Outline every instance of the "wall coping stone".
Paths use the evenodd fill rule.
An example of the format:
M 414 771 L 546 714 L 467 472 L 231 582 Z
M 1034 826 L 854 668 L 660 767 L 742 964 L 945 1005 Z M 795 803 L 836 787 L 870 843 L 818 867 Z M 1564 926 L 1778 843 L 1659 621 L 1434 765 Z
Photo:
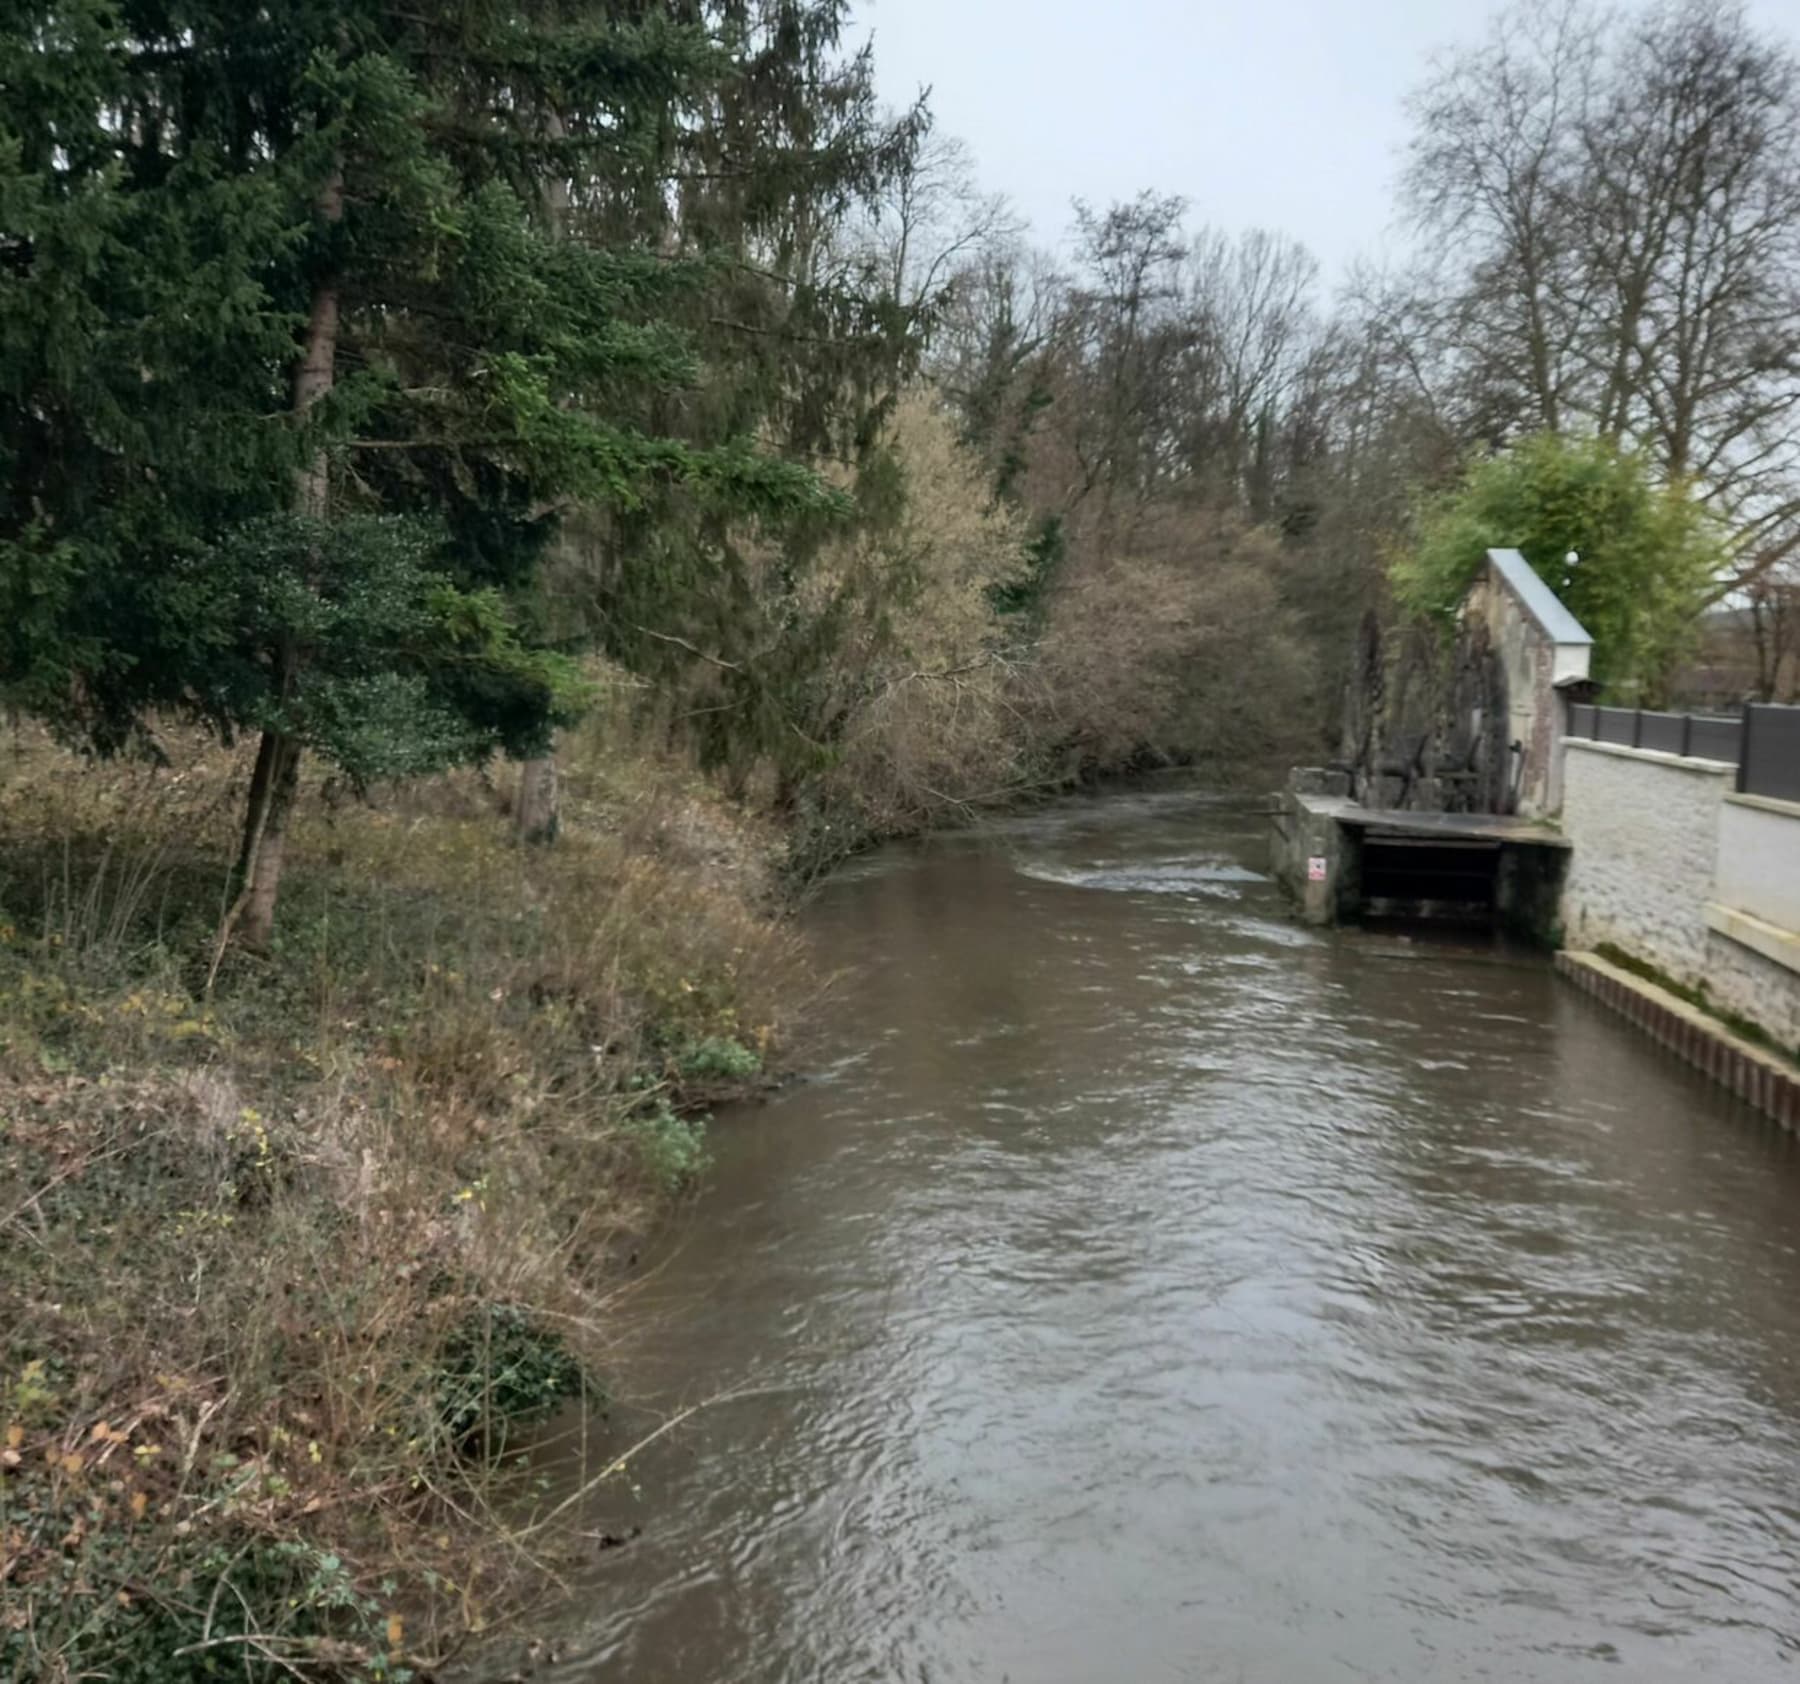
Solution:
M 1696 757 L 1688 757 L 1578 737 L 1564 737 L 1565 747 L 1648 763 L 1668 768 L 1736 780 L 1737 767 L 1732 763 Z M 1800 812 L 1790 804 L 1786 804 L 1790 811 Z
M 1731 792 L 1724 799 L 1730 804 L 1767 812 L 1785 818 L 1800 820 L 1800 802 L 1788 801 L 1759 795 Z
M 1704 909 L 1705 921 L 1709 929 L 1754 951 L 1789 970 L 1800 972 L 1800 936 L 1745 911 L 1716 902 L 1708 902 Z

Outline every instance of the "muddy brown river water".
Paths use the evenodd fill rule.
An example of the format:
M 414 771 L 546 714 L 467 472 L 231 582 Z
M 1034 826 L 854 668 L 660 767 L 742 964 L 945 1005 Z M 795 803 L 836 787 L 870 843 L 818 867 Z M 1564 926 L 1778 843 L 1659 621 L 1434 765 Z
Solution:
M 569 1614 L 558 1681 L 648 1684 L 1088 1684 L 1092 1681 L 1800 1681 L 1800 1165 L 1793 1144 L 1556 978 L 1541 959 L 1474 944 L 1298 928 L 1264 877 L 1264 822 L 1249 805 L 1179 793 L 1085 801 L 860 863 L 824 889 L 806 916 L 827 963 L 848 968 L 817 1077 L 716 1126 L 712 1182 L 627 1305 L 621 1442 L 680 1405 L 735 1391 L 653 1446 L 595 1508 L 595 1526 L 642 1536 L 598 1556 Z

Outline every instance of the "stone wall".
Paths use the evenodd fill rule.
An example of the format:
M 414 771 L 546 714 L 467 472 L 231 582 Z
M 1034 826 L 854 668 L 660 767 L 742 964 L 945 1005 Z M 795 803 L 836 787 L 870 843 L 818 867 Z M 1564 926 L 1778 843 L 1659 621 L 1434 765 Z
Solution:
M 1709 1002 L 1759 1027 L 1788 1052 L 1800 1052 L 1800 975 L 1727 935 L 1709 932 L 1705 975 Z
M 1588 950 L 1608 941 L 1690 985 L 1698 985 L 1704 970 L 1708 930 L 1703 909 L 1712 898 L 1716 873 L 1719 815 L 1725 794 L 1734 787 L 1735 769 L 1722 763 L 1663 755 L 1572 739 L 1565 746 L 1562 829 L 1574 847 L 1564 891 L 1564 932 L 1567 945 Z
M 1295 768 L 1285 789 L 1277 795 L 1272 817 L 1271 872 L 1291 898 L 1305 922 L 1326 926 L 1337 921 L 1345 898 L 1355 893 L 1350 841 L 1335 814 L 1346 802 L 1349 783 L 1346 775 L 1315 768 Z
M 1559 793 L 1557 746 L 1564 723 L 1556 686 L 1565 676 L 1585 677 L 1591 644 L 1558 642 L 1555 629 L 1586 639 L 1586 633 L 1571 621 L 1570 628 L 1546 628 L 1519 589 L 1519 576 L 1530 571 L 1517 552 L 1491 552 L 1488 564 L 1468 594 L 1462 609 L 1463 638 L 1474 637 L 1493 650 L 1500 681 L 1495 702 L 1501 711 L 1494 725 L 1500 734 L 1493 762 L 1504 769 L 1493 810 L 1540 818 L 1557 810 Z M 1541 594 L 1549 594 L 1535 574 L 1528 575 Z
M 1715 993 L 1742 1015 L 1760 1023 L 1787 1048 L 1800 1047 L 1800 910 L 1800 804 L 1729 793 L 1721 809 L 1718 871 L 1713 900 L 1706 913 L 1710 931 L 1709 968 Z
M 1758 1025 L 1785 1048 L 1800 1047 L 1800 935 L 1757 920 L 1730 905 L 1744 879 L 1790 882 L 1800 878 L 1800 806 L 1774 815 L 1786 834 L 1742 824 L 1744 799 L 1734 795 L 1735 770 L 1726 764 L 1571 739 L 1564 746 L 1562 827 L 1574 850 L 1561 901 L 1565 944 L 1586 951 L 1608 943 L 1704 994 L 1712 1005 Z M 1747 832 L 1755 837 L 1756 857 L 1748 860 L 1738 839 Z M 1774 804 L 1757 802 L 1759 822 Z
M 1782 929 L 1800 932 L 1800 808 L 1793 803 L 1751 796 L 1729 795 L 1721 814 L 1718 901 Z

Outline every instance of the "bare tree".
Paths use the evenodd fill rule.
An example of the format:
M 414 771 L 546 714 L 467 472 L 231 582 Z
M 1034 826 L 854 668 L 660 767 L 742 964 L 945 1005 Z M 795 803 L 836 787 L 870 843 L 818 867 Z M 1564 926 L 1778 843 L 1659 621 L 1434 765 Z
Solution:
M 1215 230 L 1202 230 L 1186 254 L 1184 311 L 1191 328 L 1183 360 L 1183 401 L 1188 411 L 1184 443 L 1188 467 L 1246 506 L 1254 520 L 1267 519 L 1273 508 L 1276 452 L 1282 421 L 1309 366 L 1317 341 L 1317 262 L 1305 248 L 1288 237 L 1256 229 L 1234 239 Z
M 930 337 L 926 367 L 959 420 L 965 438 L 990 459 L 996 491 L 1008 496 L 1027 463 L 1028 446 L 1048 400 L 1043 363 L 1066 301 L 1067 280 L 1050 257 L 1015 238 L 989 246 L 960 267 Z
M 896 175 L 874 207 L 866 237 L 876 245 L 891 294 L 912 310 L 938 303 L 960 273 L 978 267 L 986 254 L 1016 242 L 1025 225 L 1004 195 L 982 191 L 973 155 L 962 140 L 933 130 L 925 136 L 908 168 Z
M 1745 532 L 1747 573 L 1771 567 L 1800 537 L 1800 457 L 1791 440 L 1800 384 L 1800 70 L 1792 52 L 1751 32 L 1740 9 L 1708 0 L 1652 12 L 1621 44 L 1607 89 L 1583 126 L 1581 193 L 1584 258 L 1597 304 L 1591 322 L 1592 417 L 1601 430 L 1651 449 L 1671 478 L 1688 478 Z
M 1651 453 L 1671 480 L 1688 481 L 1742 535 L 1738 567 L 1717 588 L 1729 595 L 1800 548 L 1800 451 L 1792 438 L 1800 401 L 1800 61 L 1788 45 L 1756 32 L 1733 0 L 1673 0 L 1623 23 L 1582 0 L 1521 0 L 1499 18 L 1487 43 L 1448 60 L 1412 104 L 1416 128 L 1406 180 L 1406 204 L 1415 225 L 1441 254 L 1410 326 L 1438 343 L 1422 364 L 1449 352 L 1452 393 L 1444 401 L 1493 443 L 1528 429 L 1594 430 Z
M 1441 323 L 1464 356 L 1466 377 L 1489 392 L 1516 425 L 1556 430 L 1564 425 L 1584 366 L 1580 354 L 1588 306 L 1578 253 L 1576 180 L 1581 126 L 1592 103 L 1601 49 L 1594 21 L 1580 0 L 1522 0 L 1496 20 L 1486 43 L 1449 58 L 1410 104 L 1416 128 L 1404 182 L 1404 203 L 1416 227 L 1442 256 L 1440 291 L 1453 304 Z
M 1761 575 L 1745 589 L 1746 613 L 1755 661 L 1756 696 L 1763 701 L 1790 700 L 1800 685 L 1791 674 L 1800 637 L 1800 582 L 1770 572 Z
M 1078 265 L 1058 326 L 1056 345 L 1068 394 L 1063 420 L 1079 471 L 1068 488 L 1064 506 L 1072 510 L 1098 492 L 1102 519 L 1110 519 L 1118 502 L 1142 498 L 1167 468 L 1172 395 L 1179 389 L 1181 350 L 1191 334 L 1179 311 L 1186 246 L 1181 227 L 1185 204 L 1180 198 L 1146 192 L 1102 211 L 1076 202 Z

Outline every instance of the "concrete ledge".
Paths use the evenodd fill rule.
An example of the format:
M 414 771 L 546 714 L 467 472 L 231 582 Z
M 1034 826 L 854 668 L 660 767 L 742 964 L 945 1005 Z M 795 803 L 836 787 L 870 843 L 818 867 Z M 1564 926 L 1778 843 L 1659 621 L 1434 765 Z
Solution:
M 1773 814 L 1779 817 L 1800 820 L 1800 803 L 1766 796 L 1729 792 L 1724 798 L 1727 804 Z
M 1737 768 L 1733 763 L 1689 756 L 1684 756 L 1581 737 L 1565 736 L 1562 740 L 1566 748 L 1648 763 L 1671 769 L 1731 778 L 1735 782 Z
M 1591 953 L 1563 951 L 1557 955 L 1556 970 L 1597 999 L 1623 1014 L 1671 1051 L 1706 1074 L 1760 1112 L 1792 1131 L 1800 1131 L 1800 1068 L 1738 1036 L 1693 1006 Z
M 1710 901 L 1704 908 L 1704 918 L 1709 929 L 1746 947 L 1791 971 L 1800 972 L 1800 936 L 1746 912 Z

